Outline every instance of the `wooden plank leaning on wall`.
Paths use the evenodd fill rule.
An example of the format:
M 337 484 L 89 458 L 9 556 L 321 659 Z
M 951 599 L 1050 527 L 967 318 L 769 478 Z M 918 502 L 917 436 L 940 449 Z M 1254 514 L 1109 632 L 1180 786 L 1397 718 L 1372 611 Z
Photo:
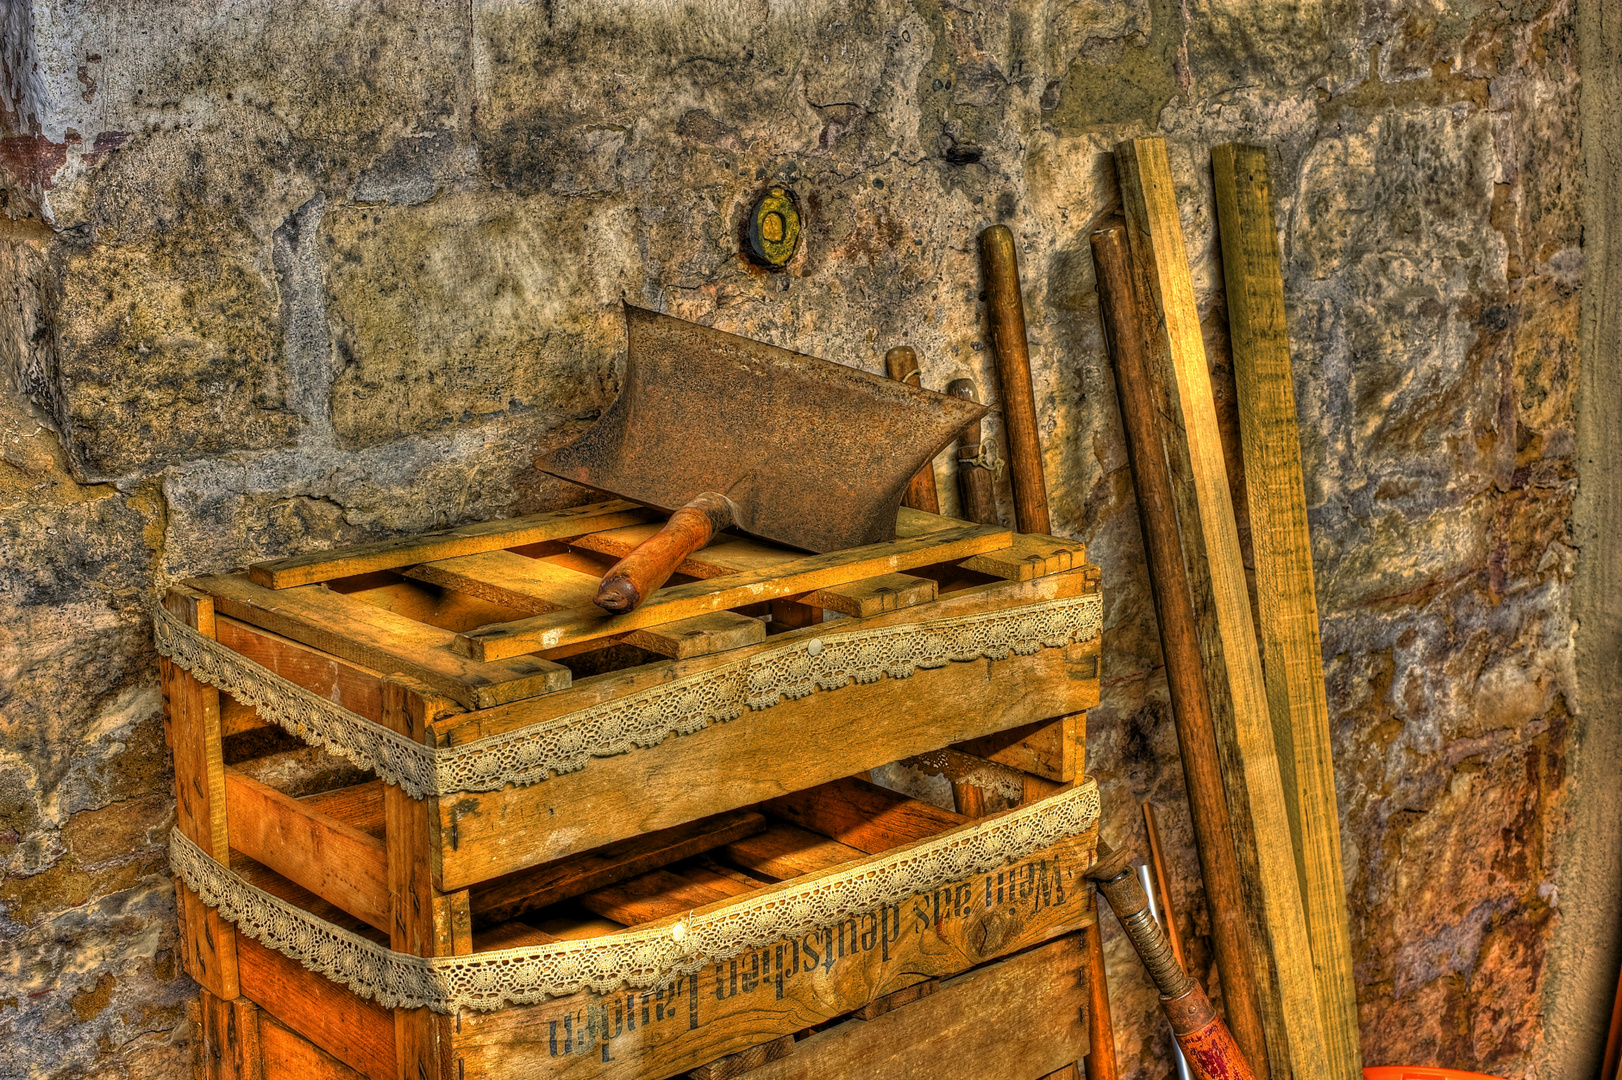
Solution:
M 1362 1075 L 1359 1032 L 1321 644 L 1296 407 L 1286 324 L 1280 255 L 1264 148 L 1229 144 L 1213 149 L 1213 167 L 1256 576 L 1257 612 L 1266 690 L 1297 864 L 1332 1080 L 1355 1080 Z
M 1328 1075 L 1313 970 L 1291 837 L 1203 339 L 1165 141 L 1156 137 L 1120 143 L 1115 152 L 1132 257 L 1142 267 L 1174 380 L 1172 433 L 1186 440 L 1186 452 L 1172 462 L 1188 471 L 1174 478 L 1183 551 L 1199 622 L 1203 668 L 1223 761 L 1223 777 L 1251 923 L 1257 975 L 1271 970 L 1272 986 L 1262 994 L 1262 1011 L 1272 1074 L 1304 1078 Z M 1241 1040 L 1248 1058 L 1255 1052 Z

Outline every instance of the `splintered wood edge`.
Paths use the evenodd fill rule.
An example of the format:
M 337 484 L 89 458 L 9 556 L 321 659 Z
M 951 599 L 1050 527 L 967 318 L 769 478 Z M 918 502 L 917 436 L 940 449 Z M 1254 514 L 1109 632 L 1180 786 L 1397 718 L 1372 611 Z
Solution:
M 392 539 L 333 551 L 317 552 L 257 563 L 248 568 L 251 581 L 265 588 L 282 589 L 380 570 L 386 570 L 435 560 L 551 540 L 559 540 L 605 529 L 642 523 L 657 518 L 656 512 L 623 500 L 611 500 L 544 514 L 476 523 L 446 531 Z

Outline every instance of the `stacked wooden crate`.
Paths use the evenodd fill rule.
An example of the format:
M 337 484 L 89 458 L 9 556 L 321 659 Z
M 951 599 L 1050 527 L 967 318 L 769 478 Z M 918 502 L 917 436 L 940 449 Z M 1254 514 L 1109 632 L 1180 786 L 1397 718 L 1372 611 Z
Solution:
M 1078 545 L 903 510 L 895 542 L 816 556 L 729 536 L 694 555 L 641 609 L 609 619 L 588 602 L 603 569 L 658 526 L 646 509 L 617 501 L 270 563 L 172 589 L 158 620 L 179 804 L 176 855 L 186 968 L 201 985 L 199 1064 L 203 1077 L 491 1080 L 513 1077 L 700 1078 L 956 1074 L 1030 1080 L 1070 1067 L 1086 1049 L 1084 972 L 1076 931 L 1095 919 L 1082 871 L 1091 863 L 1095 832 L 1082 828 L 988 868 L 896 895 L 894 867 L 936 866 L 943 852 L 1029 830 L 1050 808 L 1082 806 L 1084 711 L 1098 700 L 1097 574 Z M 712 956 L 652 981 L 597 984 L 501 1007 L 385 1007 L 374 983 L 292 948 L 214 893 L 216 877 L 291 905 L 305 922 L 412 957 L 473 958 L 647 940 L 668 944 L 734 913 L 890 873 L 891 891 L 869 911 Z M 577 719 L 618 705 L 699 695 L 728 672 L 791 678 L 813 660 L 898 639 L 934 642 L 910 661 L 835 682 L 754 692 L 746 708 L 617 741 L 599 725 L 579 760 L 511 783 L 417 790 L 301 745 L 283 727 L 331 749 L 335 739 L 267 704 L 265 684 L 303 688 L 307 715 L 335 705 L 383 757 L 397 734 L 433 757 L 501 745 L 568 747 Z M 1043 645 L 961 654 L 986 626 L 1020 623 L 1027 645 L 1057 610 L 1089 612 L 1094 629 Z M 931 802 L 891 789 L 932 783 L 956 796 Z M 233 676 L 211 656 L 280 678 Z

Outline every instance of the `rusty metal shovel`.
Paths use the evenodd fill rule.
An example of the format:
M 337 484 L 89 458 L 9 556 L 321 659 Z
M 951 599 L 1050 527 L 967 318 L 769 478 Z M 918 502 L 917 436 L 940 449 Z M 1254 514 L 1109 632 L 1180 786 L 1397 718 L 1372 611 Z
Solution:
M 985 414 L 983 406 L 915 388 L 859 370 L 627 305 L 628 354 L 623 390 L 595 426 L 577 441 L 536 462 L 542 471 L 671 513 L 664 528 L 608 570 L 594 600 L 615 613 L 632 610 L 664 583 L 685 558 L 727 527 L 816 553 L 893 540 L 896 514 L 911 477 L 967 425 Z

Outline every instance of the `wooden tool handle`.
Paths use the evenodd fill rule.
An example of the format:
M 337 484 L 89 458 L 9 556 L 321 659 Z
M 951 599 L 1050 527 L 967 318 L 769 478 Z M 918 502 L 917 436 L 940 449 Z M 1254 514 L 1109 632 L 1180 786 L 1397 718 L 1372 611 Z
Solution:
M 903 506 L 935 514 L 940 511 L 933 467 L 932 463 L 926 462 L 911 480 L 903 500 Z M 906 346 L 899 346 L 889 350 L 885 356 L 887 373 L 891 379 L 921 389 L 921 375 L 915 350 Z
M 1026 329 L 1015 245 L 1012 233 L 1006 226 L 998 225 L 984 230 L 980 236 L 982 266 L 993 351 L 1002 392 L 1002 414 L 1007 436 L 1017 527 L 1021 533 L 1048 534 L 1051 530 L 1043 466 L 1038 435 Z
M 1224 1022 L 1218 1017 L 1199 984 L 1189 977 L 1174 956 L 1167 935 L 1150 914 L 1147 897 L 1131 866 L 1132 852 L 1125 850 L 1116 852 L 1100 839 L 1098 843 L 1099 860 L 1087 873 L 1108 901 L 1161 994 L 1161 1004 L 1173 1028 L 1173 1032 L 1197 1080 L 1254 1080 L 1254 1075 Z
M 1106 344 L 1112 359 L 1142 527 L 1181 760 L 1212 929 L 1212 936 L 1227 1018 L 1239 1034 L 1259 1076 L 1269 1075 L 1258 985 L 1231 821 L 1223 788 L 1213 712 L 1204 680 L 1196 617 L 1177 526 L 1175 497 L 1161 429 L 1160 405 L 1154 398 L 1153 366 L 1167 361 L 1156 349 L 1155 316 L 1148 302 L 1148 286 L 1131 259 L 1125 223 L 1117 221 L 1103 225 L 1090 237 Z
M 962 519 L 978 524 L 997 525 L 993 472 L 982 456 L 982 431 L 980 421 L 975 421 L 961 432 L 957 455 L 958 477 Z M 971 402 L 978 402 L 977 391 L 972 379 L 963 378 L 952 381 L 947 388 L 947 394 Z
M 735 519 L 734 505 L 722 493 L 704 492 L 674 512 L 661 530 L 649 538 L 607 571 L 594 598 L 594 603 L 611 613 L 620 614 L 633 610 L 666 581 L 689 555 L 707 545 L 715 534 L 732 525 Z

